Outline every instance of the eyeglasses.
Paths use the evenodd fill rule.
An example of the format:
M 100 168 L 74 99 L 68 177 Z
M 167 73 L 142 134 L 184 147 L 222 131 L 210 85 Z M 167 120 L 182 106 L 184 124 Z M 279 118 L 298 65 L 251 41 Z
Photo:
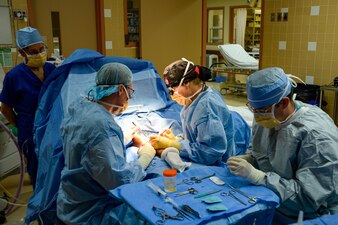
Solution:
M 272 110 L 273 105 L 265 107 L 260 108 L 256 108 L 250 105 L 248 101 L 246 104 L 247 108 L 248 107 L 251 112 L 256 113 L 270 113 Z
M 37 55 L 41 53 L 45 52 L 49 49 L 48 48 L 47 46 L 43 46 L 39 49 L 33 49 L 29 50 L 29 46 L 27 49 L 26 47 L 25 53 L 29 55 Z
M 132 98 L 134 97 L 135 90 L 128 86 L 124 86 L 129 90 L 129 97 Z

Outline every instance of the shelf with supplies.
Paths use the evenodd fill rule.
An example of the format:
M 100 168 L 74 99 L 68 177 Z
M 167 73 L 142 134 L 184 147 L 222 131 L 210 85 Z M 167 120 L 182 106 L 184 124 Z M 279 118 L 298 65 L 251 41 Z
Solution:
M 261 20 L 261 11 L 260 9 L 250 8 L 248 9 L 247 10 L 247 22 L 245 36 L 245 47 L 246 51 L 250 51 L 255 47 L 259 47 L 260 43 L 260 36 L 261 30 L 260 32 Z

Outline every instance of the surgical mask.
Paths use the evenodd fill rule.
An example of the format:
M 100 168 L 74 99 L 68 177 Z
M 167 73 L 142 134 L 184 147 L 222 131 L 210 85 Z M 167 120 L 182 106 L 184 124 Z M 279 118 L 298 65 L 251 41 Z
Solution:
M 40 53 L 35 55 L 30 55 L 26 54 L 27 60 L 25 60 L 25 64 L 29 67 L 36 68 L 42 67 L 45 63 L 47 59 L 47 53 L 48 52 L 44 51 Z
M 173 92 L 175 93 L 172 95 L 172 100 L 176 101 L 177 103 L 181 105 L 185 105 L 186 99 L 182 96 L 177 93 L 178 92 Z
M 128 103 L 128 102 L 130 98 L 126 88 L 124 87 L 126 86 L 121 86 L 123 87 L 128 99 L 123 105 L 124 106 L 121 106 L 113 104 L 108 103 L 104 101 L 99 100 L 96 102 L 98 102 L 105 105 L 115 108 L 118 108 L 119 110 L 118 114 L 121 113 L 127 109 L 129 104 Z
M 202 86 L 201 88 L 192 95 L 188 97 L 185 97 L 181 95 L 177 92 L 174 93 L 178 96 L 178 97 L 181 102 L 185 101 L 184 102 L 184 104 L 187 108 L 192 102 L 192 100 L 191 99 L 201 92 L 203 88 Z
M 254 116 L 256 123 L 266 128 L 272 128 L 276 127 L 290 119 L 294 114 L 296 110 L 283 121 L 280 121 L 275 118 L 274 112 L 276 103 L 272 105 L 271 112 L 263 112 L 265 113 L 259 112 L 254 112 Z M 291 78 L 295 78 L 299 80 L 304 83 L 301 79 L 297 77 L 292 75 L 288 75 L 288 77 L 289 81 L 280 98 L 277 102 L 280 102 L 285 95 L 289 88 L 289 85 L 293 85 L 291 86 L 296 87 L 297 85 L 298 84 L 291 79 Z M 295 98 L 295 94 L 293 97 L 293 101 Z
M 270 129 L 279 126 L 281 122 L 276 119 L 274 115 L 274 113 L 275 103 L 272 107 L 271 112 L 261 113 L 254 113 L 254 118 L 257 124 L 258 124 L 263 127 L 268 128 Z
M 281 121 L 277 120 L 274 115 L 275 104 L 273 104 L 271 110 L 271 112 L 261 113 L 254 113 L 254 116 L 256 123 L 266 128 L 273 128 L 285 123 L 296 113 L 297 109 L 295 106 L 295 109 L 285 120 Z M 295 94 L 293 97 L 293 101 L 295 98 Z

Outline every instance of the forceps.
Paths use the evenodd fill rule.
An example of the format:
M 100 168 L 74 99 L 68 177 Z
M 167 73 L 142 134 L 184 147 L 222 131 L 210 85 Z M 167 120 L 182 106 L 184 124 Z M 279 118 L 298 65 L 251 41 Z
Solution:
M 170 215 L 166 213 L 166 211 L 160 208 L 159 208 L 155 205 L 154 204 L 152 208 L 154 211 L 156 216 L 158 216 L 162 218 L 156 221 L 156 223 L 158 225 L 163 225 L 165 223 L 166 219 L 180 220 L 180 221 L 184 220 L 184 217 L 182 215 L 178 214 L 175 216 Z
M 230 192 L 224 192 L 220 193 L 220 195 L 226 197 L 224 196 L 229 196 L 235 199 L 244 205 L 248 205 L 240 199 L 234 195 L 236 192 L 232 190 L 228 191 Z
M 257 199 L 255 197 L 251 197 L 246 194 L 240 190 L 225 182 L 226 185 L 234 191 L 237 192 L 250 200 L 247 201 L 251 204 L 252 204 L 256 203 Z

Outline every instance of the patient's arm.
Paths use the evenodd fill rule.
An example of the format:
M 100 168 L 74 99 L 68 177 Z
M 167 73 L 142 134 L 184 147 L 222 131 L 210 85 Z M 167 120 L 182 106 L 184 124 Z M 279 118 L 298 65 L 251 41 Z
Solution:
M 161 156 L 161 155 L 164 150 L 165 149 L 156 149 L 156 156 L 162 157 Z

